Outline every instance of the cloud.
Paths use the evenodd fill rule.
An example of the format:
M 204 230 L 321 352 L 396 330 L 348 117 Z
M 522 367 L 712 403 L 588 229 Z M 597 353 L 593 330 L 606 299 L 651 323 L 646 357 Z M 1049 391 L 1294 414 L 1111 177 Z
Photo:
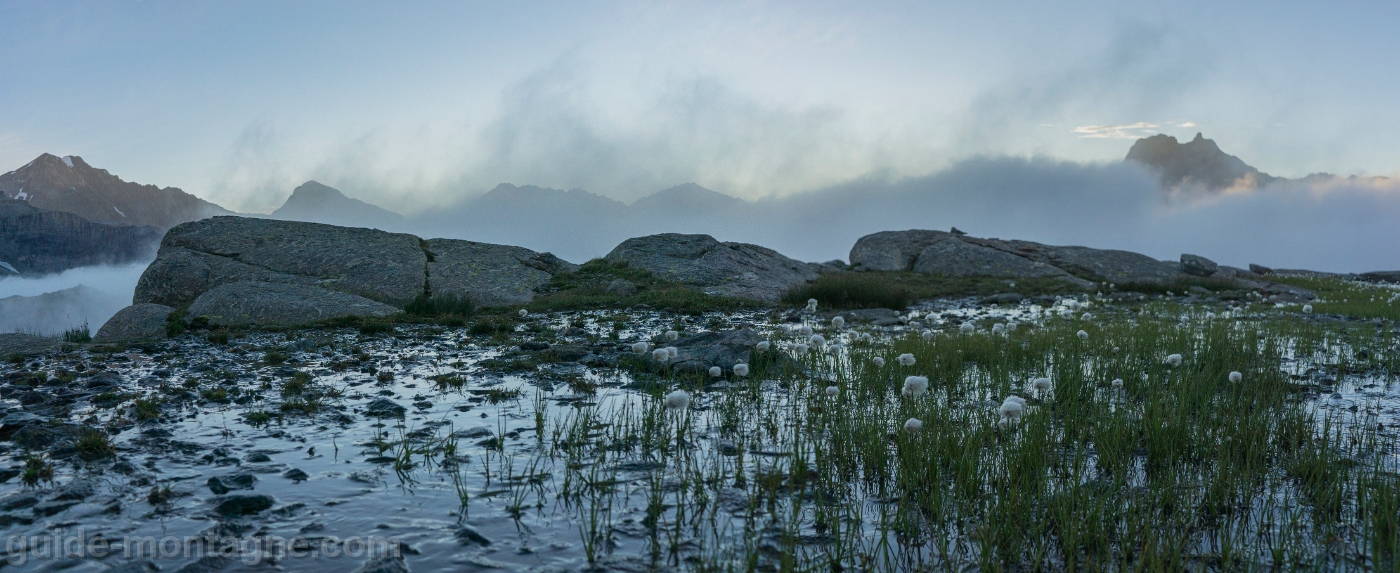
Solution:
M 1080 134 L 1079 138 L 1126 139 L 1137 139 L 1155 134 L 1153 130 L 1159 126 L 1155 124 L 1143 122 L 1120 125 L 1096 125 L 1076 127 L 1072 132 Z
M 68 329 L 87 325 L 93 334 L 116 312 L 131 303 L 135 285 L 148 263 L 118 266 L 98 266 L 75 268 L 56 274 L 30 278 L 7 278 L 0 281 L 0 332 L 21 332 L 43 335 L 57 335 Z M 47 293 L 58 293 L 42 297 Z

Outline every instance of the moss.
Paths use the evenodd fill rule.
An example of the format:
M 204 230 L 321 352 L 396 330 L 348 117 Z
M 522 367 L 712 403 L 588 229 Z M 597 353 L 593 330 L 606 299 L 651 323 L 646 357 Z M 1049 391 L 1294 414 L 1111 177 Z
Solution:
M 433 296 L 419 295 L 404 307 L 405 315 L 431 318 L 448 317 L 468 317 L 473 315 L 476 307 L 468 297 L 453 294 Z
M 983 277 L 944 277 L 911 272 L 870 271 L 854 273 L 832 273 L 823 275 L 814 281 L 788 291 L 782 298 L 784 303 L 801 306 L 814 297 L 825 308 L 851 309 L 860 308 L 889 308 L 900 309 L 917 300 L 948 297 L 981 296 L 1012 292 L 1027 296 L 1072 294 L 1084 292 L 1078 285 L 1059 278 L 1047 277 L 1007 279 Z
M 660 310 L 696 315 L 711 311 L 729 311 L 765 307 L 763 303 L 743 299 L 710 295 L 680 283 L 658 279 L 646 270 L 633 268 L 624 263 L 613 263 L 598 258 L 584 264 L 576 272 L 555 274 L 549 282 L 536 289 L 537 297 L 525 307 L 533 311 L 548 311 L 601 308 L 613 308 L 643 305 Z M 626 280 L 637 288 L 632 294 L 622 294 L 606 291 L 609 285 L 618 279 Z

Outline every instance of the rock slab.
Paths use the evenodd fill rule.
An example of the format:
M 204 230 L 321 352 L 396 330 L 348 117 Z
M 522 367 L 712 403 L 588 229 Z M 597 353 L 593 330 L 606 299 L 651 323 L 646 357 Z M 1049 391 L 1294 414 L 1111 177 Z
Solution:
M 157 304 L 143 303 L 129 306 L 119 311 L 104 324 L 93 338 L 94 343 L 116 343 L 163 338 L 166 334 L 166 322 L 169 314 L 175 310 L 168 306 Z
M 629 239 L 620 244 L 604 257 L 608 262 L 620 262 L 649 271 L 658 278 L 693 286 L 708 294 L 750 299 L 766 302 L 777 302 L 785 291 L 814 279 L 818 276 L 817 265 L 796 261 L 764 247 L 743 243 L 721 242 L 708 235 L 696 235 L 669 233 Z
M 422 240 L 412 235 L 311 223 L 222 216 L 178 225 L 164 236 L 157 258 L 138 281 L 134 302 L 158 303 L 177 308 L 188 306 L 199 296 L 223 283 L 246 281 L 309 284 L 394 305 L 403 305 L 424 293 L 427 257 Z
M 347 316 L 378 317 L 399 313 L 399 309 L 367 298 L 314 286 L 250 281 L 242 281 L 220 285 L 200 295 L 188 309 L 188 317 L 204 317 L 212 324 L 223 326 L 261 325 L 266 326 L 298 326 Z
M 547 253 L 540 253 L 525 248 L 460 240 L 433 239 L 426 241 L 429 260 L 427 264 L 429 289 L 434 296 L 451 295 L 466 296 L 479 306 L 507 306 L 529 303 L 533 298 L 535 289 L 549 281 L 554 274 L 577 271 L 578 266 Z

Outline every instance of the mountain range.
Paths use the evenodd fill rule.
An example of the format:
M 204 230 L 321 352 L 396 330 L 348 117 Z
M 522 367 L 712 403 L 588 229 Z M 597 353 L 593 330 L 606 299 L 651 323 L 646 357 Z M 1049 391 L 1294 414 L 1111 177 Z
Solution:
M 408 217 L 346 195 L 317 181 L 306 181 L 269 218 L 413 232 L 425 236 L 463 239 L 521 246 L 580 262 L 603 254 L 627 238 L 663 232 L 704 233 L 731 240 L 780 245 L 807 236 L 799 245 L 818 252 L 869 231 L 907 224 L 927 228 L 929 216 L 961 219 L 949 202 L 974 203 L 997 194 L 1028 192 L 1048 184 L 1045 180 L 1016 179 L 993 159 L 962 162 L 961 170 L 889 182 L 859 180 L 798 195 L 748 201 L 688 183 L 662 190 L 628 204 L 591 191 L 503 183 L 476 198 Z M 155 238 L 177 223 L 233 212 L 174 188 L 132 183 L 87 164 L 81 157 L 44 154 L 19 169 L 0 176 L 0 199 L 40 210 L 0 209 L 0 272 L 43 273 L 99 261 L 120 262 L 147 255 L 137 244 Z M 1222 151 L 1216 143 L 1199 135 L 1185 143 L 1163 134 L 1136 140 L 1122 163 L 1145 166 L 1155 174 L 1164 194 L 1185 190 L 1211 194 L 1239 188 L 1259 188 L 1290 180 L 1271 176 Z M 994 202 L 978 209 L 991 215 L 1005 209 Z M 1025 197 L 1049 202 L 1054 198 L 1037 192 Z M 1332 176 L 1321 173 L 1302 180 L 1313 183 Z M 34 247 L 43 243 L 53 246 L 41 254 Z M 966 179 L 962 171 L 979 173 L 976 179 Z

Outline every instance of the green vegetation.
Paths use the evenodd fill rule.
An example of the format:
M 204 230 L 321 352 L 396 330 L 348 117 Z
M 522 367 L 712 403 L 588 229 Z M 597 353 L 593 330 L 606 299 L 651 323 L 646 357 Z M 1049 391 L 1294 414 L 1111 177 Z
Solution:
M 21 475 L 21 482 L 25 487 L 32 488 L 36 487 L 41 483 L 47 483 L 51 485 L 54 483 L 54 466 L 41 455 L 37 454 L 29 454 L 25 457 L 25 461 Z
M 1213 293 L 1246 290 L 1234 283 L 1229 281 L 1204 277 L 1183 277 L 1171 282 L 1148 282 L 1115 284 L 1114 288 L 1119 291 L 1136 292 L 1146 294 L 1164 294 L 1168 293 L 1185 294 L 1193 288 L 1204 289 Z
M 792 305 L 804 305 L 810 299 L 815 299 L 825 308 L 851 309 L 860 308 L 885 308 L 902 309 L 914 301 L 942 297 L 983 296 L 1004 293 L 1016 293 L 1025 296 L 1077 294 L 1083 292 L 1082 288 L 1065 280 L 1054 278 L 1020 278 L 1016 280 L 988 278 L 958 278 L 926 275 L 921 273 L 872 271 L 847 273 L 828 273 L 805 285 L 795 288 L 784 294 L 782 302 Z
M 386 321 L 370 320 L 372 321 L 364 321 L 359 324 L 358 329 L 359 333 L 363 335 L 371 335 L 389 333 L 394 331 L 394 327 L 393 323 Z
M 403 308 L 406 315 L 430 318 L 457 317 L 461 318 L 473 316 L 475 310 L 475 305 L 468 297 L 453 294 L 428 297 L 421 294 Z
M 227 344 L 229 342 L 230 336 L 227 331 L 220 330 L 209 333 L 205 338 L 211 343 L 221 345 Z
M 261 411 L 255 411 L 244 414 L 244 420 L 250 425 L 255 427 L 265 425 L 271 422 L 273 415 L 267 412 Z
M 115 449 L 107 433 L 97 428 L 83 427 L 76 445 L 76 449 L 81 459 L 89 461 L 106 457 L 114 453 Z
M 1292 277 L 1273 277 L 1276 281 L 1308 289 L 1314 292 L 1318 298 L 1310 303 L 1315 312 L 1368 319 L 1377 318 L 1391 320 L 1400 320 L 1400 289 L 1360 282 L 1348 281 L 1336 278 Z
M 139 421 L 143 421 L 155 419 L 160 416 L 160 402 L 158 398 L 142 398 L 136 400 L 134 406 L 135 418 Z
M 178 309 L 168 314 L 166 320 L 166 336 L 172 338 L 184 333 L 187 329 L 187 325 L 185 320 L 187 312 L 183 309 Z
M 81 344 L 91 342 L 91 334 L 88 326 L 86 323 L 81 326 L 72 328 L 65 331 L 62 335 L 62 341 L 70 343 Z
M 274 349 L 272 350 L 267 350 L 264 354 L 264 360 L 268 365 L 277 366 L 284 364 L 290 357 L 285 353 Z
M 533 311 L 551 311 L 573 309 L 611 308 L 644 305 L 656 309 L 695 315 L 711 311 L 728 311 L 763 307 L 761 303 L 742 299 L 709 295 L 679 283 L 658 279 L 646 270 L 632 268 L 624 263 L 613 263 L 598 258 L 582 265 L 576 272 L 555 274 L 548 283 L 537 289 L 538 296 L 525 307 Z M 629 282 L 636 290 L 632 295 L 606 291 L 611 283 L 620 279 Z

